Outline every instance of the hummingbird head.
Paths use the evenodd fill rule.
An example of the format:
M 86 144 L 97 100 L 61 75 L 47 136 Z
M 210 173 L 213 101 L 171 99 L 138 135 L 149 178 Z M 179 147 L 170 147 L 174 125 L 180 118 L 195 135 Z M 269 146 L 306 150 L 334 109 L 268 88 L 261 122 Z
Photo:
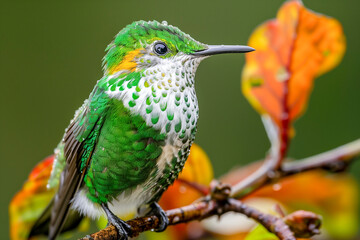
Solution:
M 194 79 L 196 70 L 200 62 L 207 57 L 215 54 L 237 52 L 247 52 L 255 50 L 246 46 L 213 46 L 200 43 L 176 27 L 169 25 L 165 22 L 160 23 L 156 21 L 137 21 L 127 26 L 118 33 L 106 49 L 107 52 L 103 60 L 104 76 L 97 84 L 106 91 L 109 96 L 123 101 L 124 105 L 136 113 L 140 113 L 146 119 L 147 123 L 156 127 L 165 127 L 164 121 L 171 121 L 176 119 L 175 115 L 180 113 L 174 108 L 182 108 L 183 116 L 177 116 L 183 120 L 175 120 L 183 123 L 176 130 L 191 129 L 187 125 L 190 121 L 194 125 L 193 117 L 197 119 L 197 102 L 194 87 Z
M 175 64 L 186 68 L 186 63 L 191 60 L 197 60 L 194 62 L 198 63 L 207 56 L 220 53 L 233 52 L 245 52 L 252 51 L 252 48 L 244 46 L 223 46 L 219 47 L 206 45 L 195 40 L 187 34 L 186 34 L 176 27 L 169 25 L 165 21 L 161 23 L 154 21 L 137 21 L 127 26 L 118 33 L 112 43 L 108 45 L 103 63 L 105 74 L 110 75 L 114 74 L 146 70 L 155 66 L 163 66 Z M 197 69 L 193 67 L 190 69 L 183 69 L 188 71 Z
M 107 54 L 105 55 L 103 64 L 104 66 L 105 74 L 111 75 L 120 72 L 125 72 L 142 71 L 155 66 L 164 66 L 172 63 L 179 62 L 179 64 L 185 64 L 186 61 L 195 58 L 191 54 L 199 50 L 207 49 L 207 45 L 200 43 L 181 31 L 176 27 L 169 25 L 165 22 L 160 23 L 156 21 L 147 22 L 143 21 L 137 21 L 127 26 L 118 33 L 112 43 L 107 48 Z

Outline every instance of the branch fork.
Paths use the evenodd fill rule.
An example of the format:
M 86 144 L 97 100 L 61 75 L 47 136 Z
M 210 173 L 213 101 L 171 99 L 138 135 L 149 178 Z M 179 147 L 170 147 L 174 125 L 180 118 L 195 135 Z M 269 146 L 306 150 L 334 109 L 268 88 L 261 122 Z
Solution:
M 263 213 L 258 210 L 247 205 L 236 199 L 230 197 L 231 189 L 230 185 L 213 181 L 211 184 L 211 194 L 202 199 L 190 205 L 179 208 L 166 211 L 166 214 L 169 220 L 169 225 L 173 225 L 188 222 L 194 220 L 200 220 L 216 215 L 220 218 L 224 214 L 231 211 L 244 214 L 248 217 L 253 219 L 258 222 L 281 239 L 286 240 L 296 240 L 295 236 L 304 236 L 303 231 L 307 231 L 308 234 L 317 233 L 320 226 L 320 220 L 318 225 L 314 225 L 313 222 L 321 218 L 312 213 L 303 211 L 305 213 L 294 213 L 284 218 L 280 218 L 272 215 Z M 129 232 L 129 237 L 136 237 L 142 232 L 155 229 L 159 226 L 159 219 L 155 216 L 144 216 L 146 217 L 137 218 L 127 221 L 126 223 L 131 226 L 131 232 Z M 80 240 L 100 240 L 119 239 L 120 237 L 116 229 L 112 224 L 104 229 L 96 233 L 86 236 Z M 298 222 L 302 222 L 300 230 L 297 229 Z M 298 230 L 299 234 L 295 235 L 294 236 L 293 229 Z M 310 216 L 316 220 L 313 221 L 309 221 Z M 302 220 L 302 215 L 307 217 Z M 307 229 L 313 229 L 312 233 Z
M 344 171 L 351 161 L 360 155 L 360 139 L 352 142 L 329 151 L 305 159 L 289 162 L 285 162 L 280 165 L 278 169 L 274 169 L 269 159 L 265 160 L 263 166 L 254 174 L 243 180 L 234 186 L 223 184 L 215 180 L 211 184 L 208 191 L 202 186 L 196 186 L 196 189 L 200 189 L 202 193 L 210 193 L 191 204 L 180 208 L 169 210 L 165 212 L 169 220 L 169 225 L 189 222 L 195 220 L 201 220 L 213 216 L 219 216 L 219 218 L 224 214 L 231 211 L 243 214 L 261 224 L 270 232 L 274 234 L 281 240 L 296 240 L 296 237 L 301 238 L 307 238 L 320 233 L 321 221 L 321 217 L 312 212 L 302 211 L 297 211 L 285 216 L 278 217 L 260 212 L 260 211 L 245 204 L 238 199 L 243 197 L 263 186 L 288 176 L 316 169 L 321 169 L 333 172 Z M 125 222 L 131 226 L 131 231 L 128 237 L 136 237 L 142 232 L 158 228 L 159 220 L 156 216 L 146 216 L 133 219 Z M 114 240 L 120 237 L 115 227 L 111 225 L 104 229 L 80 239 L 82 240 Z

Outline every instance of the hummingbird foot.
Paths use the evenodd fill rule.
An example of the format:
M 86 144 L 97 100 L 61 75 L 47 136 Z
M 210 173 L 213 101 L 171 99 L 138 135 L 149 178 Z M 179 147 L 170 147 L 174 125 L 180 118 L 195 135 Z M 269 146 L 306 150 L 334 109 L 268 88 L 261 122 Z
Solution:
M 165 211 L 161 208 L 157 202 L 154 202 L 150 204 L 151 211 L 150 209 L 149 215 L 155 215 L 159 220 L 159 227 L 153 230 L 156 232 L 161 232 L 165 230 L 169 224 L 169 220 L 167 216 L 166 215 Z
M 111 211 L 106 203 L 102 203 L 101 205 L 107 216 L 108 221 L 108 225 L 110 224 L 114 226 L 115 226 L 120 236 L 119 240 L 128 240 L 128 234 L 131 230 L 131 226 L 129 225 L 124 221 L 119 218 L 113 213 Z

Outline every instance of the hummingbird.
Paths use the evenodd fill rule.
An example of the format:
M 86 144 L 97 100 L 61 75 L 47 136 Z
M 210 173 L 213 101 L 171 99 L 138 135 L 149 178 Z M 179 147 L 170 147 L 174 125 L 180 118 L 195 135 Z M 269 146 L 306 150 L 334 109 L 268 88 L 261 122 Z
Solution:
M 69 227 L 70 216 L 75 212 L 94 218 L 106 215 L 108 222 L 116 227 L 122 239 L 127 239 L 130 226 L 117 216 L 130 211 L 146 208 L 145 214 L 158 216 L 160 224 L 156 231 L 164 231 L 169 223 L 166 215 L 157 202 L 165 190 L 171 185 L 181 172 L 196 134 L 199 109 L 194 86 L 195 73 L 200 62 L 211 55 L 227 53 L 243 53 L 253 51 L 251 47 L 240 45 L 207 45 L 197 41 L 176 27 L 163 22 L 151 21 L 136 21 L 122 29 L 107 47 L 103 62 L 104 75 L 96 84 L 89 97 L 76 112 L 55 151 L 55 157 L 47 189 L 58 188 L 55 197 L 32 228 L 30 236 L 43 232 L 48 233 L 48 239 L 52 240 Z

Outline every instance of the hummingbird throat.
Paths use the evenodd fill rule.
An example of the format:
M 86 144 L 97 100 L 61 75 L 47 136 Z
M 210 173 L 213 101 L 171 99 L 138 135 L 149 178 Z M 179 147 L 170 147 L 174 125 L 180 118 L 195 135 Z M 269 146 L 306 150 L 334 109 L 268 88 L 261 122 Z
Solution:
M 193 139 L 196 131 L 196 126 L 198 115 L 198 105 L 194 87 L 194 78 L 197 67 L 204 58 L 195 58 L 189 55 L 180 53 L 171 58 L 162 59 L 156 64 L 146 60 L 138 61 L 136 70 L 132 72 L 125 71 L 121 71 L 101 79 L 107 90 L 106 92 L 110 98 L 121 100 L 125 107 L 129 109 L 132 114 L 138 114 L 142 116 L 148 126 L 151 126 L 163 133 L 176 135 L 178 140 L 184 141 Z

